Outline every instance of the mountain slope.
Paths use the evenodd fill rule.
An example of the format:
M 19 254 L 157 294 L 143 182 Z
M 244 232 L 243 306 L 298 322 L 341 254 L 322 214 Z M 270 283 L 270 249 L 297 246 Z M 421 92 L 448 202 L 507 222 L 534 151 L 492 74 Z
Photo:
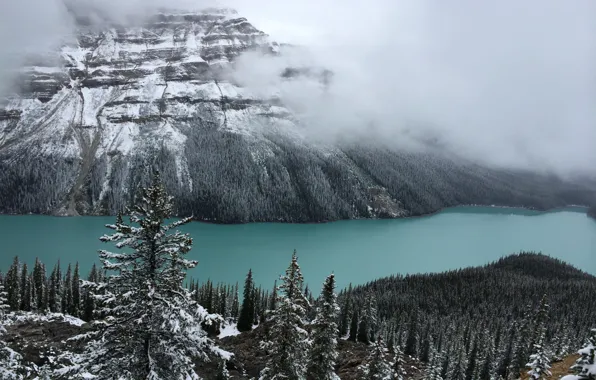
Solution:
M 305 222 L 368 217 L 396 217 L 434 212 L 443 207 L 464 204 L 493 204 L 544 209 L 571 204 L 591 204 L 596 198 L 592 187 L 528 173 L 490 169 L 441 153 L 408 153 L 380 147 L 376 144 L 324 144 L 311 142 L 305 135 L 300 121 L 275 93 L 257 96 L 239 85 L 230 74 L 235 59 L 246 50 L 278 55 L 280 46 L 231 10 L 210 9 L 202 12 L 161 12 L 140 25 L 94 25 L 85 17 L 77 14 L 78 32 L 76 40 L 63 46 L 58 52 L 32 57 L 22 72 L 14 94 L 0 103 L 0 213 L 48 213 L 64 215 L 115 213 L 133 202 L 138 187 L 146 182 L 153 167 L 161 168 L 169 190 L 177 199 L 178 213 L 216 222 L 281 221 Z M 311 71 L 289 68 L 279 74 L 288 80 L 300 80 L 301 75 L 313 75 Z M 328 83 L 327 73 L 321 73 L 321 83 Z

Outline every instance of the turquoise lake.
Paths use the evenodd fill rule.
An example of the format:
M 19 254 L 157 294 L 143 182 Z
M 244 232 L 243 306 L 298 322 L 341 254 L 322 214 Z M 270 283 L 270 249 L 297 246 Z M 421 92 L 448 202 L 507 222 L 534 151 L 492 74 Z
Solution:
M 256 282 L 268 286 L 285 271 L 293 250 L 297 250 L 301 267 L 306 280 L 312 289 L 318 289 L 327 274 L 335 272 L 339 289 L 350 283 L 361 284 L 376 278 L 396 274 L 435 272 L 486 264 L 508 254 L 522 251 L 538 251 L 564 260 L 596 276 L 596 221 L 586 216 L 585 209 L 572 208 L 542 213 L 524 210 L 481 207 L 457 207 L 429 216 L 395 220 L 361 220 L 343 221 L 321 224 L 289 224 L 267 223 L 236 225 L 217 225 L 195 222 L 183 227 L 194 238 L 194 247 L 188 257 L 199 260 L 199 265 L 189 275 L 202 281 L 208 278 L 215 282 L 242 283 L 248 269 L 252 267 Z M 38 256 L 50 269 L 59 258 L 63 264 L 78 261 L 85 273 L 97 259 L 97 250 L 113 248 L 97 240 L 100 235 L 111 232 L 103 226 L 114 221 L 114 217 L 57 217 L 30 215 L 18 216 L 0 215 L 0 270 L 5 273 L 15 254 L 30 265 Z

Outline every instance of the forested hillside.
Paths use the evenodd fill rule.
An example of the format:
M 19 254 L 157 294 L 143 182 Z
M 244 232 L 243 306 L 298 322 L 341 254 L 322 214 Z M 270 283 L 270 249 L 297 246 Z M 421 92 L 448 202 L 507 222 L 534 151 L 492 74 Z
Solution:
M 560 357 L 576 349 L 583 342 L 596 319 L 596 303 L 593 298 L 596 291 L 596 278 L 553 258 L 533 253 L 523 253 L 506 257 L 485 267 L 464 269 L 445 273 L 398 276 L 381 279 L 342 292 L 339 297 L 342 310 L 339 329 L 353 340 L 369 341 L 380 334 L 403 346 L 406 354 L 414 356 L 439 368 L 443 378 L 458 378 L 455 373 L 461 368 L 466 368 L 463 379 L 488 379 L 500 376 L 510 378 L 524 370 L 538 340 L 548 352 L 549 359 Z

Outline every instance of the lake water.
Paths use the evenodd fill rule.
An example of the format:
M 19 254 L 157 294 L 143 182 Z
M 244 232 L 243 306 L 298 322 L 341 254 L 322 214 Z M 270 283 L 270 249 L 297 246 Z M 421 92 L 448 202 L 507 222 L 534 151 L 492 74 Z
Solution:
M 256 282 L 268 286 L 285 271 L 293 250 L 297 250 L 301 267 L 307 282 L 317 290 L 327 274 L 335 272 L 339 288 L 349 283 L 360 284 L 379 277 L 400 273 L 436 272 L 468 266 L 482 265 L 508 254 L 525 250 L 539 251 L 564 260 L 596 276 L 596 221 L 586 216 L 584 209 L 571 209 L 542 213 L 524 210 L 480 207 L 457 207 L 430 216 L 395 220 L 357 220 L 318 224 L 288 224 L 266 223 L 238 225 L 216 225 L 194 222 L 182 228 L 194 238 L 194 247 L 188 257 L 199 260 L 199 264 L 190 275 L 203 281 L 209 278 L 215 282 L 242 283 L 248 269 L 252 267 Z M 114 221 L 113 217 L 58 217 L 27 215 L 22 216 L 0 215 L 0 270 L 5 273 L 15 254 L 30 265 L 38 255 L 50 269 L 59 257 L 62 263 L 79 261 L 84 273 L 97 259 L 97 249 L 111 247 L 98 241 L 98 237 L 110 231 L 103 226 Z

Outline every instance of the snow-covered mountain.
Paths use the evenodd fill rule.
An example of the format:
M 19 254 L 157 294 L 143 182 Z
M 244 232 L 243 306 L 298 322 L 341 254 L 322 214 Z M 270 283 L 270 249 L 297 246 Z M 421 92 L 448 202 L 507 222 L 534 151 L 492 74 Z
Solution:
M 79 15 L 77 39 L 55 52 L 32 57 L 22 71 L 17 90 L 0 104 L 0 213 L 50 213 L 66 215 L 116 213 L 130 203 L 141 183 L 146 183 L 153 167 L 161 168 L 169 190 L 177 197 L 178 212 L 217 222 L 278 221 L 316 221 L 364 217 L 395 217 L 431 212 L 446 206 L 461 204 L 494 204 L 543 208 L 571 204 L 592 203 L 595 193 L 581 186 L 542 176 L 493 170 L 443 155 L 399 152 L 366 144 L 325 145 L 313 143 L 302 136 L 300 121 L 273 93 L 268 97 L 253 94 L 233 80 L 233 61 L 243 52 L 255 50 L 261 54 L 279 54 L 279 46 L 232 10 L 210 9 L 199 12 L 162 11 L 138 26 L 107 24 L 100 27 Z M 293 80 L 306 72 L 290 68 L 279 74 Z

